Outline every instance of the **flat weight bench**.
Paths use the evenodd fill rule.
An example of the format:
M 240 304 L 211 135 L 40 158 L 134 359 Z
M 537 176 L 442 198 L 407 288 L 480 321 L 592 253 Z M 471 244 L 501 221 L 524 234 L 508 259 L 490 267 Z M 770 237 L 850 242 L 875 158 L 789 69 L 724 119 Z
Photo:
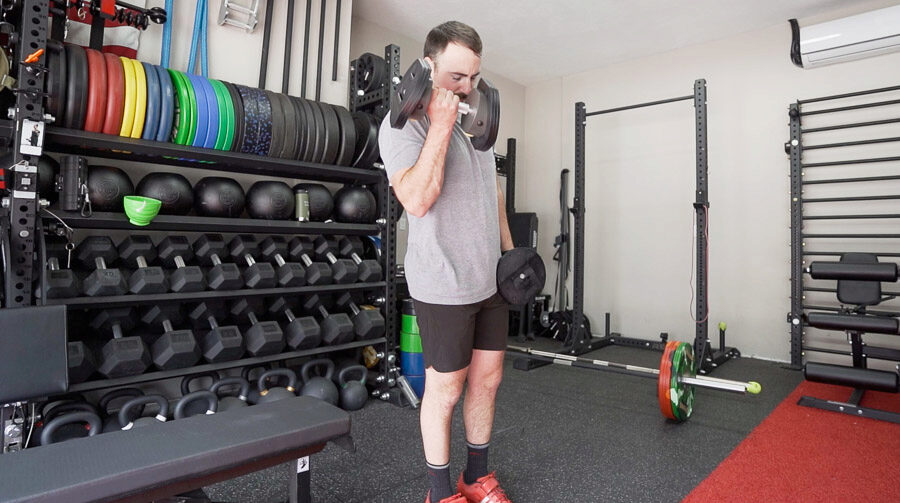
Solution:
M 306 456 L 321 451 L 328 441 L 351 444 L 350 437 L 350 417 L 347 412 L 316 399 L 303 396 L 208 415 L 202 415 L 126 431 L 119 431 L 48 445 L 0 456 L 0 502 L 144 502 L 171 496 L 297 459 L 297 477 L 291 476 L 290 502 L 309 502 L 309 465 Z

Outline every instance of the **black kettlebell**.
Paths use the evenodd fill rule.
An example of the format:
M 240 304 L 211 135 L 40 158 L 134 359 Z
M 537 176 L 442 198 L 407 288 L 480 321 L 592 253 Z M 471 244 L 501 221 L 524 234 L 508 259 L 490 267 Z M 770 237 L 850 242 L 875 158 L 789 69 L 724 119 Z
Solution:
M 360 365 L 360 358 L 343 357 L 336 360 L 334 373 L 332 377 L 332 381 L 338 386 L 340 385 L 339 377 L 345 368 Z
M 259 399 L 260 393 L 259 388 L 256 384 L 257 378 L 250 377 L 253 370 L 260 369 L 264 371 L 268 370 L 271 367 L 267 364 L 258 364 L 245 367 L 242 369 L 241 376 L 250 383 L 252 383 L 250 391 L 247 395 L 247 402 L 251 405 L 257 404 Z
M 208 389 L 219 397 L 218 412 L 224 412 L 233 409 L 242 408 L 248 406 L 247 402 L 250 391 L 250 385 L 247 379 L 240 377 L 229 377 L 218 380 Z M 238 396 L 221 396 L 219 389 L 227 386 L 239 386 L 238 391 Z
M 373 223 L 376 219 L 376 209 L 377 203 L 375 197 L 368 189 L 358 186 L 347 185 L 340 189 L 334 196 L 334 221 L 342 223 Z
M 90 166 L 88 172 L 88 193 L 93 211 L 110 212 L 124 212 L 124 197 L 135 194 L 135 188 L 129 176 L 121 169 L 109 166 Z
M 331 219 L 334 208 L 334 201 L 331 193 L 323 184 L 309 183 L 300 183 L 293 187 L 294 191 L 304 190 L 308 193 L 309 211 L 309 217 L 310 221 L 324 222 Z
M 211 384 L 219 380 L 220 377 L 217 371 L 209 371 L 188 375 L 183 378 L 180 385 L 180 389 L 182 396 L 186 396 L 191 393 L 190 385 L 194 381 L 204 377 L 208 377 L 211 378 Z M 202 402 L 191 402 L 188 405 L 187 415 L 193 415 L 202 413 L 207 410 Z
M 207 390 L 199 390 L 183 396 L 176 404 L 174 411 L 174 419 L 178 420 L 193 416 L 202 414 L 209 415 L 216 413 L 218 406 L 218 399 L 215 393 Z M 191 413 L 190 409 L 198 410 L 197 406 L 193 404 L 201 404 L 200 408 L 201 412 Z
M 201 216 L 235 218 L 240 217 L 244 210 L 245 204 L 245 194 L 241 186 L 233 179 L 222 177 L 204 177 L 194 185 L 194 208 L 196 213 Z
M 356 365 L 345 367 L 338 375 L 340 386 L 340 407 L 345 410 L 350 411 L 360 410 L 365 404 L 368 398 L 368 392 L 365 386 L 365 383 L 368 370 L 362 365 Z M 354 374 L 358 374 L 360 378 L 356 379 L 350 378 Z
M 91 404 L 84 402 L 72 400 L 57 404 L 48 410 L 42 417 L 42 427 L 40 433 L 40 444 L 45 445 L 43 439 L 49 425 L 55 424 L 53 430 L 55 435 L 54 442 L 58 442 L 88 436 L 89 432 L 82 423 L 88 422 L 86 420 L 74 421 L 57 421 L 64 417 L 74 414 L 87 413 L 99 416 L 98 409 Z M 102 431 L 102 421 L 97 432 Z
M 257 382 L 260 392 L 260 397 L 258 401 L 259 404 L 295 397 L 297 376 L 292 370 L 283 368 L 269 370 L 265 372 L 258 378 Z M 288 379 L 287 388 L 278 387 L 268 388 L 266 381 L 276 376 L 282 376 Z
M 119 421 L 123 426 L 121 429 L 125 431 L 135 428 L 140 428 L 166 422 L 169 409 L 169 404 L 167 399 L 161 395 L 155 394 L 141 397 L 137 397 L 130 400 L 123 405 L 119 412 Z M 137 407 L 153 403 L 158 404 L 158 411 L 156 417 L 137 417 Z
M 42 446 L 71 439 L 89 436 L 94 436 L 100 433 L 103 427 L 102 422 L 98 414 L 90 411 L 81 411 L 73 412 L 56 417 L 45 424 L 39 440 Z M 63 428 L 72 427 L 84 433 L 78 436 L 62 435 Z
M 289 220 L 294 217 L 295 203 L 294 193 L 286 183 L 278 181 L 258 181 L 251 186 L 246 195 L 246 207 L 248 215 L 252 218 L 256 219 L 279 220 Z
M 193 192 L 189 182 L 182 174 L 167 172 L 156 172 L 146 175 L 139 183 L 136 190 L 137 195 L 157 199 L 162 202 L 159 214 L 187 215 L 193 207 Z
M 109 392 L 103 395 L 98 402 L 98 407 L 101 412 L 105 414 L 105 419 L 103 425 L 103 434 L 112 431 L 120 430 L 122 425 L 119 421 L 118 414 L 112 414 L 110 411 L 110 404 L 115 400 L 121 398 L 131 398 L 144 396 L 144 392 L 137 388 L 121 388 Z M 142 405 L 135 415 L 139 416 L 143 414 L 144 408 Z
M 339 402 L 339 393 L 337 388 L 332 379 L 334 371 L 334 364 L 330 359 L 323 358 L 306 362 L 301 368 L 301 375 L 304 383 L 301 392 L 301 396 L 310 396 L 317 398 L 333 405 L 337 406 Z M 315 368 L 325 368 L 324 376 L 311 376 L 311 371 Z

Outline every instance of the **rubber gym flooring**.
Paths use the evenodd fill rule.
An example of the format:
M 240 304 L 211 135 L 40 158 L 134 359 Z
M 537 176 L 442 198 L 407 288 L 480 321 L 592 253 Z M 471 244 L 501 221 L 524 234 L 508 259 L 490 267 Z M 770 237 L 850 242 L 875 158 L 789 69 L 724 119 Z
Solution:
M 782 363 L 746 359 L 732 360 L 713 373 L 713 377 L 759 381 L 764 388 L 759 396 L 746 396 L 697 388 L 693 417 L 683 425 L 666 421 L 658 410 L 655 380 L 552 364 L 526 373 L 512 368 L 515 353 L 508 353 L 499 395 L 489 461 L 513 502 L 678 502 L 690 492 L 801 382 L 802 373 L 784 368 Z M 313 499 L 318 503 L 378 502 L 411 503 L 424 501 L 426 486 L 421 438 L 418 428 L 418 411 L 372 400 L 361 410 L 352 413 L 352 433 L 357 449 L 353 454 L 331 444 L 311 458 Z M 290 466 L 283 465 L 206 488 L 213 501 L 242 502 L 275 502 L 285 500 Z M 660 353 L 633 348 L 609 347 L 588 354 L 593 358 L 658 368 Z M 455 413 L 452 432 L 451 476 L 455 479 L 464 467 L 466 456 L 460 402 Z M 539 339 L 530 346 L 554 351 L 559 343 L 548 339 Z

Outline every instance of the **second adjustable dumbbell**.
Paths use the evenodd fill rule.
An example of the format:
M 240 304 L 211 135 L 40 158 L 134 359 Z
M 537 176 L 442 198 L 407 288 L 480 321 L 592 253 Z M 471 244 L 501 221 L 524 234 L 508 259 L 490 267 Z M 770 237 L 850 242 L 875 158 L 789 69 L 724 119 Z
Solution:
M 156 249 L 150 237 L 146 235 L 130 235 L 118 245 L 119 258 L 129 266 L 135 269 L 130 275 L 128 283 L 130 292 L 134 294 L 149 294 L 166 293 L 169 289 L 169 283 L 163 270 L 157 266 L 147 266 L 154 261 L 157 255 Z
M 190 266 L 185 263 L 194 257 L 193 251 L 187 238 L 183 236 L 168 236 L 158 244 L 158 257 L 166 267 L 175 268 L 169 275 L 169 281 L 172 292 L 184 293 L 205 291 L 206 287 L 206 280 L 199 266 Z
M 255 289 L 272 288 L 277 285 L 276 275 L 273 267 L 267 263 L 257 263 L 255 259 L 258 255 L 258 244 L 256 238 L 251 235 L 239 235 L 232 238 L 229 244 L 229 252 L 232 258 L 236 262 L 240 261 L 246 263 L 247 265 L 243 272 L 244 279 L 247 287 Z

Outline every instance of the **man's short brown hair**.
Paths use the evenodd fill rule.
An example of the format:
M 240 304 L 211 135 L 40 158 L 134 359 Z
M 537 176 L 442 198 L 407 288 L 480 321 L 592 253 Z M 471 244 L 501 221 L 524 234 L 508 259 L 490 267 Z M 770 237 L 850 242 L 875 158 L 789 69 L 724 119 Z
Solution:
M 434 59 L 439 54 L 444 51 L 449 43 L 455 43 L 467 47 L 480 57 L 482 53 L 482 42 L 480 37 L 476 30 L 470 26 L 457 21 L 449 21 L 439 25 L 431 30 L 427 35 L 424 47 L 424 56 Z

